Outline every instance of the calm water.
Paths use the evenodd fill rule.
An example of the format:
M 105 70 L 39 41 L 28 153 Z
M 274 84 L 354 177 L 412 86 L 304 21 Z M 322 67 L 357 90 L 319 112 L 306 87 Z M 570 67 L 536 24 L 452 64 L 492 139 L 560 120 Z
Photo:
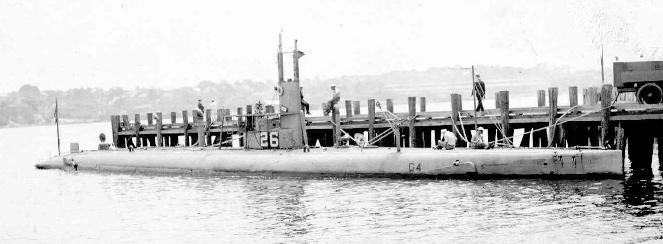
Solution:
M 596 180 L 428 180 L 267 178 L 261 177 L 203 177 L 108 174 L 34 170 L 33 164 L 56 153 L 55 127 L 40 127 L 0 129 L 0 162 L 4 166 L 0 172 L 0 243 L 163 243 L 272 242 L 304 243 L 313 242 L 439 242 L 456 243 L 545 242 L 626 243 L 663 241 L 663 188 L 660 174 L 650 181 Z M 62 129 L 66 150 L 70 141 L 80 141 L 83 149 L 95 148 L 96 135 L 102 131 L 108 133 L 110 126 L 106 123 L 79 125 L 66 125 Z

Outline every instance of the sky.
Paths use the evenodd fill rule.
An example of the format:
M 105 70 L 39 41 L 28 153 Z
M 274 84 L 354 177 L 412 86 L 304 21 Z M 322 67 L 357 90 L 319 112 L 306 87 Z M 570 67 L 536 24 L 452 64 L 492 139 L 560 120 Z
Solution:
M 433 67 L 481 65 L 504 65 L 522 67 L 541 65 L 571 69 L 600 69 L 599 57 L 602 45 L 608 66 L 618 56 L 620 61 L 663 60 L 661 17 L 663 13 L 663 1 L 545 1 L 541 0 L 513 1 L 415 1 L 381 0 L 355 1 L 351 0 L 209 1 L 202 0 L 180 1 L 146 0 L 0 0 L 0 95 L 15 90 L 25 84 L 37 85 L 42 89 L 64 89 L 86 87 L 111 88 L 155 87 L 168 89 L 185 86 L 194 86 L 201 81 L 275 80 L 277 76 L 276 63 L 276 50 L 279 31 L 283 33 L 284 49 L 292 50 L 294 38 L 299 40 L 298 47 L 307 54 L 300 60 L 301 79 L 322 79 L 350 75 L 368 75 L 400 70 L 423 70 Z

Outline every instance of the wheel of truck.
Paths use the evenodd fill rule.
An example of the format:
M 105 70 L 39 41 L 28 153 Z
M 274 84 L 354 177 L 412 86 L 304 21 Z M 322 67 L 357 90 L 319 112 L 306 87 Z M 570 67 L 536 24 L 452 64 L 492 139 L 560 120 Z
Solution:
M 663 96 L 663 91 L 660 86 L 654 83 L 647 83 L 639 88 L 637 91 L 636 95 L 639 103 L 644 104 L 657 104 L 662 102 Z

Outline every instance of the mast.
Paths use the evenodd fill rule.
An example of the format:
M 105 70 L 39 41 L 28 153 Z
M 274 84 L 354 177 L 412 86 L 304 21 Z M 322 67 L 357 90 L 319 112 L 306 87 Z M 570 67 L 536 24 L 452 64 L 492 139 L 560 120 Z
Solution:
M 293 77 L 294 81 L 299 82 L 299 67 L 298 60 L 302 55 L 303 57 L 303 52 L 300 52 L 297 48 L 297 41 L 295 38 L 294 42 L 293 59 Z
M 604 53 L 603 44 L 601 44 L 601 54 L 600 59 L 601 67 L 602 83 L 600 84 L 604 84 Z
M 54 113 L 56 125 L 57 135 L 58 157 L 59 156 L 61 155 L 60 145 L 61 145 L 60 139 L 59 124 L 58 106 L 58 103 L 57 98 L 56 96 L 55 103 L 55 113 Z
M 284 81 L 283 59 L 282 44 L 282 33 L 279 33 L 279 40 L 277 57 L 278 67 L 278 81 L 279 83 Z

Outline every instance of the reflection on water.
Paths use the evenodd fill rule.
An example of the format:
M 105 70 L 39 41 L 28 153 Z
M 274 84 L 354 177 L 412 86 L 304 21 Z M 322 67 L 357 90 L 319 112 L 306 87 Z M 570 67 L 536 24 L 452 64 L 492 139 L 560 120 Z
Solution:
M 0 192 L 4 198 L 0 202 L 0 243 L 33 242 L 77 243 L 83 242 L 141 243 L 280 242 L 451 242 L 455 243 L 538 242 L 545 240 L 552 242 L 622 243 L 660 240 L 663 221 L 663 182 L 659 172 L 652 178 L 631 176 L 624 180 L 551 180 L 537 179 L 447 180 L 344 179 L 330 178 L 266 177 L 210 177 L 103 174 L 83 172 L 41 171 L 33 169 L 32 165 L 53 150 L 54 139 L 40 136 L 49 132 L 49 127 L 0 129 L 0 151 L 0 162 L 5 166 L 0 172 Z M 72 126 L 62 128 L 72 140 L 85 142 L 84 134 L 94 135 L 106 128 L 106 124 L 79 126 L 76 133 Z M 30 137 L 31 146 L 19 142 Z
M 662 213 L 663 211 L 663 206 L 660 205 L 663 201 L 663 186 L 660 178 L 656 178 L 652 179 L 636 177 L 630 177 L 625 181 L 624 190 L 624 198 L 623 202 L 629 207 L 628 212 L 636 216 L 641 216 Z

